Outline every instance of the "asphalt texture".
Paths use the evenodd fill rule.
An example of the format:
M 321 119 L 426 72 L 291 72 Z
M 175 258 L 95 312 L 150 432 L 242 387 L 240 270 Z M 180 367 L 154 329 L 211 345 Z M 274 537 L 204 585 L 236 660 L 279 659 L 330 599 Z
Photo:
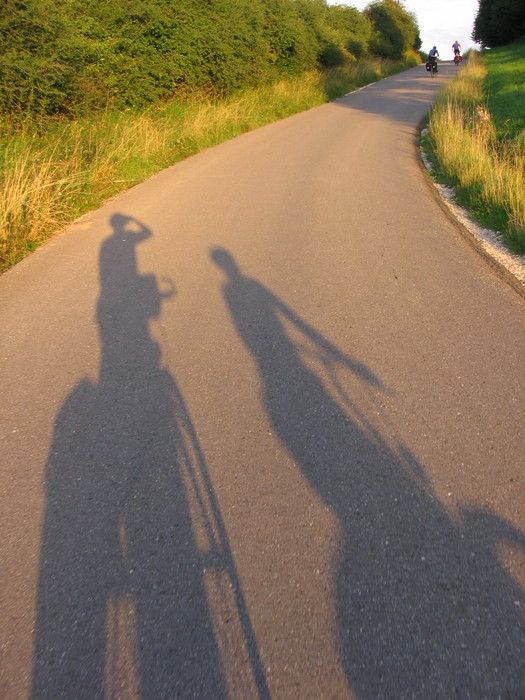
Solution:
M 525 302 L 468 242 L 439 202 L 418 157 L 417 128 L 453 67 L 444 63 L 436 80 L 420 66 L 332 102 L 242 136 L 179 163 L 92 212 L 0 278 L 0 528 L 0 696 L 7 699 L 110 698 L 525 698 Z

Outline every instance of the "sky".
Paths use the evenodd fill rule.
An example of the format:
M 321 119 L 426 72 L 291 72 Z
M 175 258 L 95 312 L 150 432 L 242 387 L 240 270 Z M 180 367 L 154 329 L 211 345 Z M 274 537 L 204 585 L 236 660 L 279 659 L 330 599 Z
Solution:
M 428 52 L 435 44 L 442 59 L 448 59 L 453 57 L 451 46 L 457 38 L 464 51 L 475 44 L 471 38 L 474 21 L 478 10 L 478 0 L 419 0 L 405 0 L 403 4 L 407 10 L 415 14 L 420 31 L 420 36 L 422 40 L 422 50 Z M 368 5 L 370 0 L 328 0 L 328 4 L 346 4 L 362 10 Z

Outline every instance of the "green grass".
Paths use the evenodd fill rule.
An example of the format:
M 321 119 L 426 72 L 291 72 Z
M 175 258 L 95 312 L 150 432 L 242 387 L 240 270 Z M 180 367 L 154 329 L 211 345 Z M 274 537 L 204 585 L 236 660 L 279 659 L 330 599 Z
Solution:
M 509 46 L 490 50 L 484 53 L 483 59 L 488 71 L 485 83 L 485 90 L 487 97 L 487 105 L 493 119 L 498 137 L 501 139 L 516 138 L 525 131 L 525 39 Z
M 328 71 L 314 71 L 261 88 L 246 90 L 226 99 L 214 99 L 204 94 L 195 94 L 137 112 L 129 111 L 119 112 L 109 111 L 75 121 L 51 119 L 12 124 L 5 118 L 0 123 L 0 271 L 4 271 L 37 247 L 53 234 L 82 214 L 101 205 L 107 199 L 142 181 L 150 175 L 188 156 L 247 131 L 318 105 L 368 83 L 404 69 L 418 62 L 413 57 L 397 64 L 379 59 L 365 59 Z
M 457 78 L 446 85 L 438 97 L 430 115 L 428 134 L 422 143 L 434 165 L 436 177 L 442 182 L 454 186 L 458 203 L 468 209 L 479 223 L 500 232 L 509 248 L 516 253 L 525 254 L 525 133 L 523 129 L 523 105 L 525 101 L 525 85 L 523 81 L 524 57 L 524 45 L 521 43 L 482 54 L 472 53 Z

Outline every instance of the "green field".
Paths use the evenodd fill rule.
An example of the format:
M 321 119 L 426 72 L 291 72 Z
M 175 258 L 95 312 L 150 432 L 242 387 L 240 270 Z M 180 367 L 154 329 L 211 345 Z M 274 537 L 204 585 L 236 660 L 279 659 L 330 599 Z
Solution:
M 485 82 L 485 90 L 488 108 L 494 121 L 499 139 L 518 138 L 525 130 L 525 39 L 520 42 L 507 46 L 486 51 L 482 56 L 488 72 Z

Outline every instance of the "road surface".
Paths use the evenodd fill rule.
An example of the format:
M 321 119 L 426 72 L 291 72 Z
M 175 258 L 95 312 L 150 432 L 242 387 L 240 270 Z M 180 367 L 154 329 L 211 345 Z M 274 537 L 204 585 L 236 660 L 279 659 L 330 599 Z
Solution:
M 467 242 L 437 200 L 418 159 L 416 132 L 450 66 L 434 82 L 420 66 L 333 102 L 249 133 L 175 165 L 88 215 L 0 278 L 0 444 L 1 466 L 0 695 L 4 698 L 474 698 L 523 698 L 525 693 L 525 482 L 524 301 Z

